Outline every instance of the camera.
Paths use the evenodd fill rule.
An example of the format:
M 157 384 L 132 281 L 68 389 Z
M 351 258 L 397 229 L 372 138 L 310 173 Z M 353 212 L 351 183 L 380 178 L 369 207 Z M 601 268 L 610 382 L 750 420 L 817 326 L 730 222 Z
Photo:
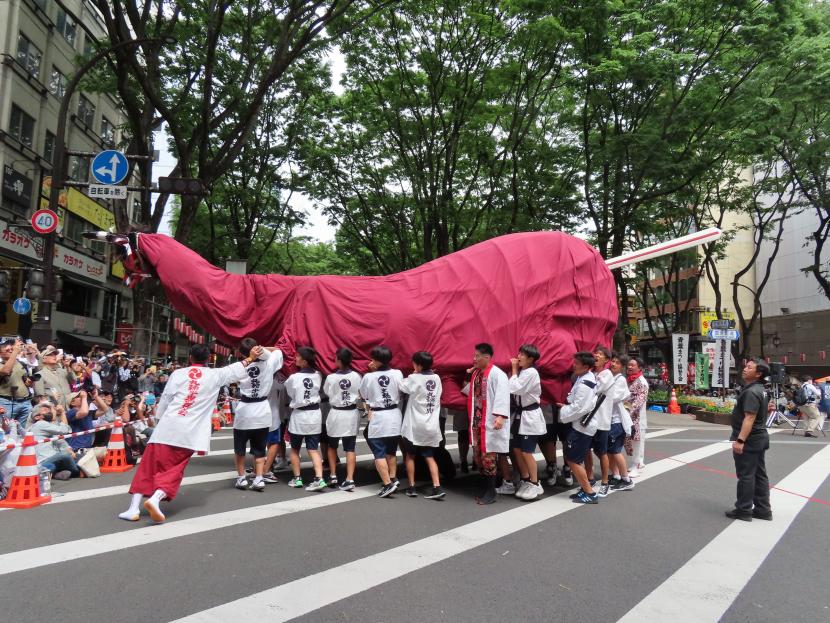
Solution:
M 86 392 L 90 394 L 94 391 L 95 387 L 93 383 L 91 378 L 86 378 L 83 382 L 81 386 L 81 390 Z

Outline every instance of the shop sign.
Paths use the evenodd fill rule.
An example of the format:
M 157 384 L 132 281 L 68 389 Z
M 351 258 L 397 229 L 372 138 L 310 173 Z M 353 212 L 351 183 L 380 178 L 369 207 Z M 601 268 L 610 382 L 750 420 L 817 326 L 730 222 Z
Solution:
M 2 190 L 2 196 L 27 209 L 31 206 L 33 183 L 31 179 L 19 173 L 11 165 L 4 165 L 3 171 Z

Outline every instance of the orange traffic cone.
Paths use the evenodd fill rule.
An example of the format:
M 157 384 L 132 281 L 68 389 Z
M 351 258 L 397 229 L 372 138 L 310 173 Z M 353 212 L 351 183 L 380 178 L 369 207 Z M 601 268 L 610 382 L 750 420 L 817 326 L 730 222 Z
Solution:
M 217 431 L 221 430 L 222 424 L 218 407 L 215 407 L 212 416 L 211 420 L 212 424 L 212 430 Z
M 116 473 L 125 472 L 131 470 L 133 466 L 127 462 L 122 423 L 121 419 L 117 417 L 115 426 L 111 434 L 103 464 L 100 468 L 101 473 Z
M 6 498 L 0 502 L 0 508 L 15 508 L 22 509 L 31 508 L 51 501 L 51 495 L 41 495 L 40 486 L 39 468 L 37 462 L 35 450 L 36 442 L 32 433 L 28 433 L 22 444 L 22 450 L 18 460 L 15 472 Z
M 669 414 L 680 414 L 681 410 L 678 402 L 676 392 L 673 386 L 669 404 L 668 408 Z
M 231 413 L 230 403 L 229 399 L 226 399 L 223 406 L 223 415 L 227 425 L 232 426 L 234 421 L 232 411 Z

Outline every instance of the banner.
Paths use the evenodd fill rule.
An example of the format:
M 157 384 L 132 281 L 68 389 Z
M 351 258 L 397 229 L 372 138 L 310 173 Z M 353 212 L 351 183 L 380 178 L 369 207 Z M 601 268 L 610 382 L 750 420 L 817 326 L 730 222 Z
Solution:
M 689 334 L 680 334 L 676 333 L 672 335 L 673 382 L 677 385 L 687 385 L 688 365 L 689 339 Z
M 730 358 L 731 354 L 730 349 L 731 345 L 731 341 L 727 340 L 715 340 L 714 356 L 712 368 L 712 376 L 711 387 L 729 387 L 729 382 Z
M 709 389 L 709 372 L 710 366 L 709 355 L 705 353 L 695 353 L 695 389 Z

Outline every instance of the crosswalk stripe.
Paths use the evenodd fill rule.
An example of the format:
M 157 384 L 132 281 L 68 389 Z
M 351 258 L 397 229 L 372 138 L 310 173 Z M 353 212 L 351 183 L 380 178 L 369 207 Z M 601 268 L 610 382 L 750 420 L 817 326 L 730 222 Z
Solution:
M 733 522 L 714 539 L 624 616 L 618 623 L 655 623 L 674 620 L 693 620 L 699 623 L 715 623 L 720 620 L 775 546 L 787 531 L 799 513 L 830 474 L 830 445 L 813 455 L 777 484 L 771 491 L 771 504 L 774 515 L 774 521 Z
M 112 533 L 94 537 L 23 550 L 0 555 L 0 575 L 108 552 L 208 531 L 220 528 L 307 510 L 311 510 L 342 502 L 373 496 L 377 483 L 359 488 L 349 493 L 331 492 L 259 506 L 250 507 L 182 520 L 168 522 L 162 525 Z M 209 478 L 219 479 L 220 474 L 225 479 L 228 473 L 235 477 L 236 471 L 188 477 L 184 479 L 189 485 L 198 482 L 209 482 Z M 649 476 L 641 476 L 641 481 L 660 473 L 660 467 L 668 459 L 649 465 Z M 127 493 L 128 485 L 109 487 L 107 495 Z M 80 491 L 77 498 L 66 500 L 69 495 L 54 499 L 52 503 L 59 501 L 79 501 L 82 495 L 90 496 L 92 491 Z M 713 444 L 719 451 L 723 449 L 723 442 Z M 361 459 L 373 459 L 373 455 L 361 455 Z M 535 457 L 538 461 L 544 457 L 538 452 Z M 681 464 L 675 463 L 670 470 Z M 447 446 L 448 450 L 458 446 Z
M 561 494 L 516 508 L 336 567 L 178 619 L 174 623 L 205 623 L 231 619 L 266 619 L 270 622 L 287 621 L 390 581 L 532 526 L 567 512 L 583 508 Z M 724 442 L 717 442 L 676 456 L 649 464 L 649 472 L 640 477 L 641 482 L 678 468 L 685 463 L 698 461 L 728 449 Z

